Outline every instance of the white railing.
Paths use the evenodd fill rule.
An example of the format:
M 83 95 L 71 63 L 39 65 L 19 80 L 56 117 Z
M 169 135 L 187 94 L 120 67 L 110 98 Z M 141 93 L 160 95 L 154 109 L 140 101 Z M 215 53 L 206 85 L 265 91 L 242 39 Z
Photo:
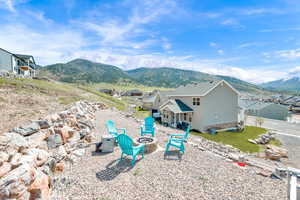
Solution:
M 288 168 L 288 199 L 291 200 L 300 200 L 300 187 L 298 185 L 297 180 L 299 176 L 300 178 L 300 170 L 292 168 Z

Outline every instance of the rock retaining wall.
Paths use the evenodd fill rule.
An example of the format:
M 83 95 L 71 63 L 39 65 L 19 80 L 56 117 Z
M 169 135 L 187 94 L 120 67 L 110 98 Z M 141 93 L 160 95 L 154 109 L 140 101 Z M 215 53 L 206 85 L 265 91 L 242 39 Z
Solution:
M 0 199 L 23 199 L 21 200 L 50 199 L 52 181 L 51 177 L 56 173 L 64 171 L 66 161 L 75 162 L 77 158 L 84 155 L 85 151 L 84 147 L 93 140 L 93 134 L 95 114 L 96 110 L 104 109 L 106 105 L 99 103 L 92 103 L 84 101 L 80 101 L 75 103 L 71 108 L 65 111 L 47 116 L 43 119 L 37 120 L 23 126 L 15 128 L 11 131 L 0 135 Z

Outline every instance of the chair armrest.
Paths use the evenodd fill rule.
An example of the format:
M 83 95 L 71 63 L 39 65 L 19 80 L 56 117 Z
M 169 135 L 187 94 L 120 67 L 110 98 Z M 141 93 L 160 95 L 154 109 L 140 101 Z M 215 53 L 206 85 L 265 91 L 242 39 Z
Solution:
M 124 133 L 122 134 L 126 134 L 126 129 L 124 128 L 115 128 L 119 131 L 122 131 Z
M 184 137 L 186 135 L 184 134 L 172 134 L 170 135 L 171 139 L 173 137 Z

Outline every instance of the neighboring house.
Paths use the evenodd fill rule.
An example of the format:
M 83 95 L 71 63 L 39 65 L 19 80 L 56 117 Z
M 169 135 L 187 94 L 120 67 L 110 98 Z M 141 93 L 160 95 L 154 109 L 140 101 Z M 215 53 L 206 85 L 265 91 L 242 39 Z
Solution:
M 27 77 L 34 77 L 35 75 L 35 71 L 36 65 L 33 56 L 29 55 L 14 54 L 8 51 L 1 48 L 0 49 L 0 72 L 6 72 L 11 73 L 17 75 L 21 75 Z
M 272 103 L 256 102 L 252 102 L 252 104 L 248 104 L 248 105 L 244 103 L 243 105 L 239 104 L 245 109 L 245 113 L 246 115 L 255 116 L 272 119 L 281 120 L 286 120 L 289 115 L 289 111 L 288 107 L 280 104 Z
M 100 89 L 99 92 L 104 93 L 108 95 L 112 96 L 117 92 L 113 89 Z
M 143 109 L 152 111 L 152 113 L 157 112 L 158 112 L 159 108 L 162 104 L 168 100 L 168 96 L 166 96 L 172 92 L 173 91 L 163 91 L 155 90 L 147 96 L 144 96 L 142 100 L 142 105 Z
M 121 96 L 143 96 L 143 92 L 139 90 L 135 89 L 131 90 L 130 90 L 123 92 Z
M 243 109 L 239 107 L 239 92 L 230 85 L 230 84 L 223 80 L 220 81 L 206 82 L 179 87 L 173 91 L 169 91 L 167 95 L 167 99 L 159 108 L 160 113 L 162 120 L 162 122 L 174 127 L 183 122 L 191 124 L 192 129 L 204 132 L 211 128 L 222 129 L 235 127 L 244 123 L 243 113 Z

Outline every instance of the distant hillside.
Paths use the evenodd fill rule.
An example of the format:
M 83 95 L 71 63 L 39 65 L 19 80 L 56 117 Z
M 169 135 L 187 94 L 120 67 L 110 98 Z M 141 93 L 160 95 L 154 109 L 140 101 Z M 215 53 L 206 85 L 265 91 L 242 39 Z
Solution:
M 181 85 L 185 85 L 190 83 L 193 82 L 200 82 L 204 81 L 213 80 L 214 76 L 205 73 L 188 70 L 184 70 L 172 68 L 138 68 L 136 69 L 127 71 L 128 74 L 137 82 L 141 84 L 152 86 L 163 87 L 175 88 Z
M 50 65 L 40 68 L 42 74 L 51 73 L 52 77 L 56 77 L 57 80 L 65 82 L 90 82 L 94 83 L 101 82 L 115 83 L 120 80 L 131 79 L 126 73 L 119 68 L 115 66 L 92 62 L 87 60 L 81 59 L 76 59 L 65 64 L 61 63 Z
M 64 64 L 61 63 L 50 65 L 40 68 L 40 74 L 45 75 L 57 80 L 65 82 L 82 82 L 97 83 L 104 82 L 108 83 L 129 82 L 141 84 L 147 86 L 174 88 L 191 83 L 223 79 L 227 81 L 240 91 L 246 92 L 257 93 L 266 92 L 256 85 L 231 77 L 225 76 L 217 76 L 195 71 L 164 67 L 162 68 L 138 68 L 133 70 L 125 71 L 115 66 L 92 62 L 84 59 L 77 59 Z
M 274 81 L 261 84 L 261 86 L 265 88 L 275 90 L 273 89 L 280 90 L 286 90 L 291 91 L 300 92 L 300 78 L 298 77 L 291 77 L 293 78 L 286 79 L 282 79 Z

